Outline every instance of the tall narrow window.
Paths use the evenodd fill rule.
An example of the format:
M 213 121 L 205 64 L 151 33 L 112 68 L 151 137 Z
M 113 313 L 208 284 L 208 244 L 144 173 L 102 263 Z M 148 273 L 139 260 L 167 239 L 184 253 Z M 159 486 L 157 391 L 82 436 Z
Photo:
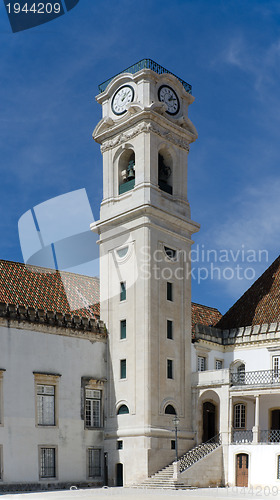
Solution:
M 169 320 L 167 320 L 167 338 L 169 339 L 173 339 L 173 321 Z
M 205 371 L 206 369 L 206 358 L 202 356 L 198 356 L 197 361 L 198 359 L 198 371 Z
M 246 408 L 244 404 L 236 404 L 234 407 L 234 427 L 236 428 L 245 429 L 246 415 Z
M 89 389 L 85 388 L 85 426 L 88 428 L 97 428 L 101 427 L 101 398 L 102 392 L 101 390 Z
M 167 378 L 169 379 L 173 379 L 173 360 L 167 359 Z
M 126 300 L 126 284 L 125 282 L 121 282 L 120 285 L 120 301 L 122 301 Z
M 280 455 L 278 455 L 277 458 L 277 479 L 280 479 Z
M 56 451 L 55 447 L 41 447 L 39 448 L 40 452 L 40 478 L 56 478 Z
M 38 425 L 47 426 L 55 426 L 55 386 L 49 385 L 37 385 L 37 421 Z
M 126 339 L 126 320 L 121 320 L 120 323 L 120 339 Z
M 92 448 L 88 448 L 87 453 L 88 451 L 88 477 L 91 478 L 96 477 L 100 477 L 101 475 L 101 451 L 100 449 Z
M 167 282 L 167 300 L 169 301 L 173 301 L 173 284 L 171 282 Z
M 120 377 L 121 379 L 125 379 L 126 377 L 126 359 L 122 359 L 120 362 Z
M 278 379 L 280 375 L 280 356 L 273 356 L 272 360 L 273 368 L 273 377 L 276 379 Z
M 58 425 L 57 402 L 59 385 L 59 381 L 60 375 L 56 374 L 43 373 L 37 372 L 33 372 L 35 384 L 35 388 L 36 426 L 54 426 Z

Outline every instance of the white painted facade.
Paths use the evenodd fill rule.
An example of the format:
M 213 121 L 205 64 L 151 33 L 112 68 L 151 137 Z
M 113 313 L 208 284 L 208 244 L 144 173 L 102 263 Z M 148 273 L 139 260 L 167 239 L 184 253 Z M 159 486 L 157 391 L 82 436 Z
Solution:
M 71 332 L 72 336 L 63 328 L 55 328 L 1 319 L 1 339 L 0 360 L 1 386 L 0 436 L 1 450 L 1 476 L 0 487 L 6 484 L 8 489 L 16 485 L 28 489 L 60 486 L 66 484 L 103 484 L 103 471 L 95 477 L 89 477 L 88 460 L 88 448 L 99 449 L 103 462 L 103 408 L 101 408 L 101 420 L 99 428 L 86 428 L 84 412 L 84 387 L 91 382 L 102 390 L 102 407 L 104 403 L 104 386 L 106 374 L 106 340 L 91 332 L 84 333 L 84 339 L 80 332 Z M 54 422 L 42 423 L 38 414 L 37 384 L 55 388 L 54 405 Z M 55 477 L 40 477 L 40 447 L 55 449 Z M 52 396 L 47 404 L 52 405 Z

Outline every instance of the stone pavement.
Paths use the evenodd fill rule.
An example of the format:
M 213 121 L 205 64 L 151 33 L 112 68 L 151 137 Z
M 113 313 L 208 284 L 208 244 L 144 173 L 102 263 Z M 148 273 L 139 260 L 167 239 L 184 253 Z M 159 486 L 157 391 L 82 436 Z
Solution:
M 256 497 L 256 500 L 263 499 L 269 500 L 276 499 L 280 499 L 280 488 L 267 486 L 252 489 L 246 488 L 215 488 L 188 490 L 166 490 L 144 489 L 116 488 L 105 488 L 73 490 L 69 490 L 46 492 L 24 493 L 6 494 L 0 495 L 2 500 L 104 500 L 108 499 L 117 500 L 146 500 L 147 497 L 152 497 L 147 500 L 208 500 L 212 499 L 231 500 L 252 500 Z

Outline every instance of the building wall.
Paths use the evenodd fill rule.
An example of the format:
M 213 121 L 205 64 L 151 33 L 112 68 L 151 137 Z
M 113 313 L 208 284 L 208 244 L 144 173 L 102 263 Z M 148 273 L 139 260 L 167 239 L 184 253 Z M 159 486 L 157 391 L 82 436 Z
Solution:
M 245 453 L 249 455 L 248 485 L 255 488 L 260 487 L 259 494 L 264 493 L 267 495 L 275 495 L 277 487 L 278 489 L 277 493 L 279 494 L 280 484 L 280 479 L 277 479 L 277 467 L 278 457 L 280 454 L 280 444 L 258 445 L 233 445 L 229 446 L 229 459 L 228 486 L 236 486 L 236 478 L 235 474 L 236 466 L 236 455 L 240 453 Z
M 78 482 L 87 480 L 86 447 L 103 448 L 103 429 L 85 430 L 81 414 L 81 381 L 83 376 L 98 380 L 106 378 L 106 345 L 104 341 L 90 341 L 89 339 L 75 338 L 59 334 L 51 334 L 41 331 L 36 331 L 34 324 L 31 330 L 6 326 L 0 326 L 1 343 L 0 358 L 0 367 L 2 371 L 2 399 L 0 437 L 0 443 L 2 447 L 2 481 L 9 483 L 38 482 L 39 476 L 38 445 L 53 445 L 57 447 L 57 462 L 58 470 L 56 482 Z M 53 427 L 36 426 L 36 401 L 34 372 L 57 375 L 57 394 L 56 407 L 57 425 Z

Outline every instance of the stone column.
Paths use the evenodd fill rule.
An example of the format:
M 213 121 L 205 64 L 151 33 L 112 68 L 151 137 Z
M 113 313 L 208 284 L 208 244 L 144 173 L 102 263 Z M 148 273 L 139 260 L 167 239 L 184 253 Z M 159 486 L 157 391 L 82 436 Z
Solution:
M 259 403 L 260 395 L 258 394 L 256 395 L 255 396 L 255 424 L 253 428 L 253 443 L 258 443 L 259 441 Z
M 228 426 L 228 431 L 229 429 L 228 436 L 228 443 L 230 444 L 232 441 L 232 429 L 233 411 L 233 405 L 232 396 L 229 396 L 229 414 L 228 419 L 229 417 Z

